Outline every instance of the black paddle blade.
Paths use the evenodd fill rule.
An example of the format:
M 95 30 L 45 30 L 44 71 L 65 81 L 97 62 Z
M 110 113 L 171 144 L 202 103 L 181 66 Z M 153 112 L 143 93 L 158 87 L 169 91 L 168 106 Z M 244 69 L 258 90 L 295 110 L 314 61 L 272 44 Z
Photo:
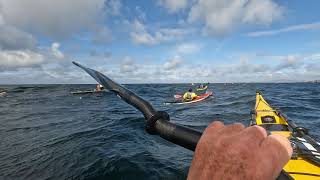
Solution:
M 145 118 L 148 119 L 153 116 L 156 112 L 153 108 L 150 103 L 149 103 L 139 96 L 112 80 L 103 74 L 95 70 L 86 67 L 78 63 L 74 62 L 71 62 L 85 71 L 91 76 L 99 83 L 104 86 L 104 88 L 113 92 L 117 95 L 123 100 L 129 104 L 133 106 L 139 110 L 143 113 Z
M 112 91 L 116 91 L 115 87 L 120 86 L 120 85 L 116 83 L 106 76 L 101 73 L 97 71 L 86 67 L 78 63 L 73 61 L 72 63 L 77 66 L 84 70 L 85 71 L 96 80 L 99 84 L 103 85 L 105 89 Z

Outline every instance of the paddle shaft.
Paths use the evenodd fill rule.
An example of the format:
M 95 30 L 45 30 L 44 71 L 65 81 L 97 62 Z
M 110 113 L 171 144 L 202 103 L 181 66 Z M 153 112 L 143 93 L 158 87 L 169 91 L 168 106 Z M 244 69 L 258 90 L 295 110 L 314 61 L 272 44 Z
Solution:
M 158 115 L 158 112 L 153 108 L 151 104 L 133 92 L 127 89 L 121 85 L 112 80 L 103 74 L 99 72 L 81 65 L 78 63 L 74 62 L 72 63 L 84 70 L 107 89 L 114 93 L 118 96 L 123 100 L 137 109 L 143 114 L 146 120 L 147 132 L 160 135 L 163 138 L 171 142 L 186 148 L 193 151 L 195 150 L 197 143 L 200 138 L 202 133 L 199 132 L 192 129 L 188 128 L 178 125 L 169 122 L 169 116 L 167 119 L 161 118 L 154 118 L 154 116 Z M 152 131 L 148 131 L 149 128 Z M 154 130 L 156 132 L 151 132 Z
M 161 137 L 173 143 L 183 147 L 192 151 L 195 151 L 196 146 L 202 134 L 202 133 L 192 129 L 182 126 L 174 124 L 169 121 L 161 119 L 158 119 L 155 124 L 155 128 L 160 137 Z

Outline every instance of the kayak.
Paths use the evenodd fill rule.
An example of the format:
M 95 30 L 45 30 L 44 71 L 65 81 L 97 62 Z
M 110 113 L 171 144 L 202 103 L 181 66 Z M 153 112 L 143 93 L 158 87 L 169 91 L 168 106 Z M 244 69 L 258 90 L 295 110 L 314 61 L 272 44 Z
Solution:
M 208 87 L 209 86 L 205 86 L 202 88 L 197 88 L 197 91 L 202 91 L 207 89 Z
M 98 91 L 94 89 L 95 90 L 84 90 L 74 91 L 70 93 L 72 94 L 76 94 L 74 95 L 81 94 L 88 94 L 97 93 L 101 93 L 108 92 L 104 90 Z
M 213 95 L 213 92 L 211 91 L 207 91 L 206 93 L 199 95 L 194 99 L 191 101 L 184 101 L 183 99 L 183 95 L 174 95 L 175 99 L 173 102 L 165 102 L 165 104 L 189 104 L 199 102 L 204 100 Z
M 285 179 L 301 179 L 305 180 L 314 179 L 320 179 L 320 143 L 315 140 L 309 136 L 307 131 L 305 128 L 296 126 L 292 121 L 287 118 L 279 111 L 271 107 L 265 100 L 260 92 L 256 92 L 256 103 L 255 108 L 252 113 L 252 119 L 249 125 L 258 125 L 264 128 L 272 134 L 282 134 L 290 140 L 293 150 L 293 154 L 291 158 L 288 163 L 284 166 L 283 171 L 286 176 L 281 178 Z

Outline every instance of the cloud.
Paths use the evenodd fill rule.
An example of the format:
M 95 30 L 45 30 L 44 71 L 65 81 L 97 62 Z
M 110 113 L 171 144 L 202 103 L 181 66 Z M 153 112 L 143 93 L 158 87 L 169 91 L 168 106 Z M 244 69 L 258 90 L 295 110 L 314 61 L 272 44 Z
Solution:
M 178 54 L 193 54 L 199 52 L 201 48 L 201 45 L 194 43 L 182 43 L 184 44 L 179 44 L 176 48 L 175 52 Z
M 38 68 L 42 67 L 42 68 L 47 65 L 54 66 L 58 65 L 59 66 L 66 66 L 67 61 L 68 57 L 66 57 L 64 53 L 58 48 L 60 48 L 60 44 L 56 42 L 53 42 L 50 47 L 41 47 L 30 50 L 31 49 L 11 50 L 4 50 L 0 51 L 0 68 L 2 72 L 9 71 L 18 71 L 19 69 Z M 69 60 L 68 63 L 70 63 Z
M 188 5 L 189 0 L 159 0 L 158 3 L 160 5 L 168 9 L 170 13 L 174 13 L 182 9 L 185 9 Z
M 142 10 L 140 6 L 136 6 L 135 8 L 136 14 L 137 19 L 144 20 L 146 20 L 146 13 Z
M 278 56 L 273 56 L 273 59 L 282 61 L 276 66 L 274 68 L 275 71 L 287 71 L 300 69 L 306 65 L 308 65 L 310 62 L 313 63 L 318 60 L 320 60 L 320 55 L 316 53 L 314 54 L 300 55 L 296 55 Z
M 188 21 L 192 23 L 199 22 L 199 21 L 205 24 L 205 32 L 212 35 L 219 36 L 223 36 L 232 31 L 239 26 L 244 25 L 256 24 L 263 25 L 268 25 L 282 16 L 283 10 L 280 6 L 271 0 L 198 0 L 192 7 L 189 13 Z
M 164 69 L 168 71 L 177 69 L 179 67 L 182 65 L 182 61 L 180 56 L 175 56 L 175 57 L 167 61 L 163 66 Z
M 93 32 L 93 37 L 92 41 L 96 44 L 104 44 L 108 43 L 112 41 L 112 34 L 110 29 L 109 29 L 105 26 L 101 26 L 96 28 L 93 30 L 94 34 Z
M 82 79 L 91 82 L 90 80 L 92 80 L 87 75 L 83 73 L 73 66 L 59 66 L 45 65 L 47 66 L 41 65 L 43 66 L 36 66 L 31 69 L 32 68 L 21 68 L 17 69 L 14 71 L 10 71 L 0 72 L 1 76 L 0 77 L 0 83 L 3 84 L 33 84 L 37 83 L 42 84 L 55 84 L 68 83 L 66 84 L 75 83 L 80 83 Z
M 93 49 L 89 51 L 90 56 L 94 57 L 99 55 L 97 51 L 94 49 Z
M 306 59 L 315 61 L 316 60 L 320 60 L 320 53 L 316 53 L 311 55 L 310 54 L 307 58 L 306 56 Z
M 5 51 L 0 51 L 0 69 L 4 70 L 9 69 L 25 68 L 37 66 L 45 62 L 44 58 L 45 57 L 41 54 L 28 50 L 21 51 L 19 50 L 3 50 Z
M 157 29 L 154 33 L 150 33 L 146 26 L 138 20 L 134 20 L 132 24 L 131 23 L 132 30 L 130 33 L 131 38 L 133 42 L 137 44 L 150 45 L 154 45 L 158 44 L 162 42 L 174 41 L 175 40 L 181 39 L 188 34 L 192 33 L 193 32 L 189 29 L 171 28 L 161 28 Z
M 100 71 L 123 83 L 179 83 L 202 82 L 283 82 L 291 82 L 311 80 L 320 77 L 319 69 L 320 67 L 312 58 L 317 57 L 317 53 L 304 55 L 293 55 L 271 56 L 275 63 L 258 62 L 255 56 L 241 55 L 233 57 L 237 60 L 232 63 L 225 62 L 205 65 L 195 63 L 197 62 L 188 63 L 188 61 L 183 60 L 181 56 L 175 56 L 162 64 L 156 63 L 142 63 L 136 62 L 129 56 L 125 57 L 118 66 L 107 65 L 101 68 Z
M 133 32 L 130 33 L 131 38 L 133 41 L 134 42 L 138 44 L 153 45 L 158 43 L 158 41 L 152 35 L 148 33 L 145 27 L 142 23 L 137 20 L 135 20 L 132 25 L 133 29 Z
M 112 56 L 112 52 L 109 51 L 99 52 L 97 50 L 93 49 L 89 51 L 89 55 L 93 57 L 96 57 L 109 58 Z
M 247 36 L 252 37 L 270 36 L 277 35 L 282 33 L 298 31 L 309 30 L 319 30 L 320 28 L 320 22 L 314 22 L 316 23 L 304 24 L 294 25 L 279 29 L 275 30 L 263 31 L 251 32 L 247 34 Z
M 305 66 L 306 72 L 312 72 L 310 73 L 314 72 L 320 72 L 320 64 L 315 63 L 312 63 L 308 64 Z M 319 80 L 320 76 L 320 74 L 318 73 L 317 73 L 318 79 L 316 80 Z
M 48 0 L 30 0 L 26 1 L 22 0 L 0 0 L 0 16 L 5 24 L 17 27 L 17 28 L 32 32 L 38 32 L 51 37 L 67 37 L 71 35 L 75 32 L 87 29 L 103 20 L 105 16 L 105 0 L 78 0 L 75 2 L 71 1 L 59 0 L 54 1 Z
M 312 53 L 310 54 L 302 54 L 304 55 L 298 54 L 280 55 L 273 55 L 263 54 L 259 54 L 258 57 L 263 57 L 271 60 L 275 60 L 285 62 L 292 63 L 300 61 L 315 61 L 320 60 L 320 54 L 318 53 Z
M 108 13 L 114 16 L 120 15 L 121 14 L 120 10 L 121 11 L 122 4 L 120 0 L 107 0 L 109 1 L 105 1 L 106 9 L 107 9 L 107 13 Z
M 137 70 L 137 67 L 131 57 L 127 56 L 126 56 L 120 66 L 120 72 L 123 73 L 132 73 Z
M 106 52 L 103 52 L 103 57 L 108 58 L 110 58 L 112 56 L 112 52 L 108 51 L 104 51 Z
M 98 67 L 95 67 L 91 60 L 86 59 L 83 63 L 104 73 L 114 79 L 122 83 L 174 83 L 207 82 L 290 82 L 312 80 L 320 77 L 320 67 L 313 57 L 317 57 L 317 53 L 304 55 L 273 56 L 276 63 L 259 63 L 254 56 L 249 56 L 245 57 L 239 56 L 233 58 L 238 60 L 233 63 L 219 63 L 203 65 L 195 62 L 189 63 L 183 60 L 180 56 L 176 56 L 162 64 L 156 63 L 142 63 L 136 62 L 129 56 L 125 56 L 122 61 L 114 61 L 113 64 L 102 64 Z M 20 65 L 18 69 L 13 73 L 9 71 L 1 72 L 0 83 L 9 82 L 9 79 L 15 82 L 42 83 L 48 82 L 59 83 L 93 83 L 94 81 L 88 76 L 74 67 L 68 62 L 69 66 L 59 65 L 60 60 L 47 62 L 48 55 L 41 54 L 43 61 L 33 63 L 29 62 L 29 67 L 37 67 L 32 69 L 32 73 L 26 69 L 27 65 Z M 15 81 L 13 76 L 19 76 Z M 30 60 L 35 58 L 29 58 Z
M 60 59 L 64 58 L 64 54 L 59 50 L 60 44 L 56 42 L 54 43 L 52 43 L 51 47 L 51 51 L 54 56 L 59 59 Z
M 12 50 L 27 49 L 31 49 L 35 48 L 36 44 L 36 39 L 30 34 L 20 30 L 12 26 L 0 25 L 0 50 Z

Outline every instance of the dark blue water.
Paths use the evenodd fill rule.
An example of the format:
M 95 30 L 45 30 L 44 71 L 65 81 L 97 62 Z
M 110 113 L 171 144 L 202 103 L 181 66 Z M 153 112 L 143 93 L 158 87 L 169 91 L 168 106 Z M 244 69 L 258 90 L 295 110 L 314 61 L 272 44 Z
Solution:
M 0 99 L 0 179 L 185 179 L 192 159 L 192 152 L 165 141 L 158 137 L 149 135 L 144 130 L 144 119 L 138 111 L 121 101 L 112 94 L 71 95 L 70 91 L 80 89 L 94 88 L 94 85 L 25 85 L 23 86 L 0 86 L 9 93 Z M 312 135 L 320 140 L 320 84 L 311 84 L 301 83 L 299 84 L 210 84 L 216 96 L 200 103 L 188 105 L 163 105 L 164 101 L 176 92 L 180 92 L 188 88 L 188 85 L 125 85 L 130 89 L 142 96 L 153 104 L 156 109 L 166 111 L 170 114 L 172 121 L 197 129 L 202 130 L 216 118 L 227 124 L 237 122 L 248 124 L 250 117 L 250 111 L 254 106 L 256 89 L 263 89 L 264 96 L 272 105 L 278 107 L 293 120 L 298 124 L 310 129 Z

